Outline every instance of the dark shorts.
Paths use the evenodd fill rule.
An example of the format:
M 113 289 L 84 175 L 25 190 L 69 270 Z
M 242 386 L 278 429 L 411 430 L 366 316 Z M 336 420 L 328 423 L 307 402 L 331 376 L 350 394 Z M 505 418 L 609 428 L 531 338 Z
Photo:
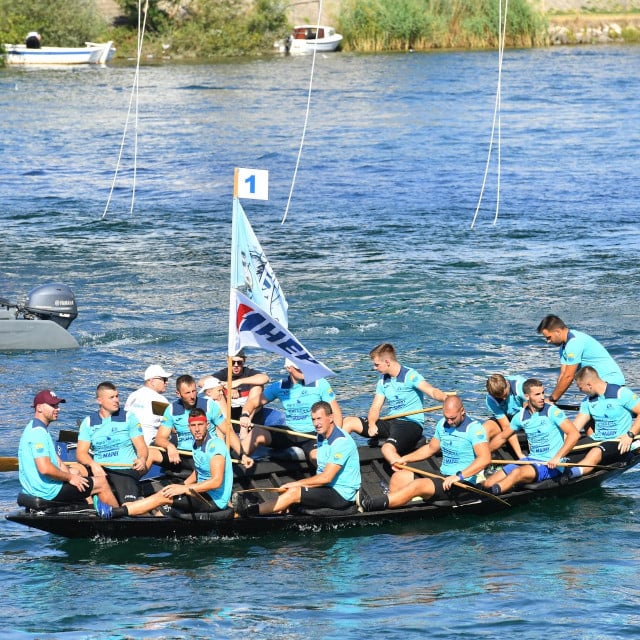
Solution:
M 376 437 L 393 445 L 398 453 L 402 455 L 415 450 L 417 445 L 423 434 L 423 429 L 421 425 L 413 421 L 400 419 L 386 420 L 378 420 L 378 436 L 372 436 L 368 430 L 368 419 L 360 417 L 363 427 L 362 435 L 366 438 Z
M 59 492 L 53 500 L 57 502 L 62 502 L 72 504 L 85 502 L 87 498 L 91 495 L 94 486 L 92 477 L 87 477 L 88 486 L 85 490 L 81 491 L 74 486 L 67 482 L 64 483 Z
M 301 487 L 301 505 L 306 507 L 319 508 L 328 508 L 340 510 L 345 509 L 355 503 L 345 500 L 333 487 Z
M 139 481 L 141 476 L 137 471 L 131 470 L 119 470 L 107 469 L 108 474 L 107 477 L 111 487 L 119 504 L 126 502 L 130 502 L 142 497 L 142 493 Z
M 194 469 L 193 458 L 189 456 L 181 456 L 180 463 L 176 464 L 170 462 L 166 450 L 161 450 L 162 459 L 160 463 L 158 463 L 162 468 L 175 473 L 187 472 L 191 473 Z
M 268 431 L 271 438 L 271 442 L 268 446 L 274 449 L 281 450 L 293 447 L 297 447 L 303 450 L 306 456 L 308 457 L 311 450 L 317 447 L 317 440 L 309 438 L 296 436 L 274 431 Z M 287 425 L 278 426 L 278 428 L 288 429 Z
M 174 497 L 172 507 L 177 510 L 184 512 L 191 513 L 213 512 L 220 511 L 219 507 L 209 499 L 207 495 L 201 494 L 202 500 L 196 497 L 188 494 L 181 494 L 181 495 Z

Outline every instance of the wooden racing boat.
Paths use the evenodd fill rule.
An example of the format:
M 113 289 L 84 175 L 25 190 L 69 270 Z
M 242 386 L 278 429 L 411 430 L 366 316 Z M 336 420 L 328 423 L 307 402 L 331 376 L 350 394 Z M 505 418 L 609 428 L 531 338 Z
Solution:
M 427 522 L 457 514 L 494 514 L 545 497 L 570 497 L 599 487 L 603 482 L 619 475 L 640 462 L 640 456 L 634 451 L 608 467 L 575 479 L 550 480 L 525 486 L 501 496 L 503 502 L 488 494 L 464 494 L 464 499 L 426 503 L 420 500 L 398 509 L 363 513 L 355 506 L 345 511 L 327 509 L 307 510 L 300 508 L 285 515 L 262 516 L 243 518 L 236 516 L 231 509 L 217 513 L 183 514 L 167 517 L 129 517 L 114 519 L 102 519 L 87 505 L 63 506 L 21 494 L 17 500 L 22 509 L 5 516 L 10 521 L 68 538 L 89 538 L 100 537 L 118 539 L 145 537 L 166 538 L 208 536 L 238 537 L 255 536 L 284 531 L 314 531 L 375 524 L 380 525 L 406 521 Z M 259 461 L 253 469 L 247 470 L 234 465 L 234 491 L 250 489 L 273 489 L 287 482 L 313 473 L 306 462 L 294 459 L 273 460 Z M 361 463 L 362 480 L 361 495 L 379 496 L 389 481 L 388 467 L 382 459 L 379 447 L 360 447 L 359 451 Z M 269 499 L 273 494 L 268 491 L 256 491 L 245 494 L 257 502 Z M 162 480 L 147 480 L 146 494 L 160 489 Z M 436 460 L 432 470 L 437 471 Z

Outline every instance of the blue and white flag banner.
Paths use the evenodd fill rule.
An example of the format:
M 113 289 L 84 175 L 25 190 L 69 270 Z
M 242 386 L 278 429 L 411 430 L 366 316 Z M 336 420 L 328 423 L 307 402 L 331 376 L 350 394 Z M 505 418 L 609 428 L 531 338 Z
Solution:
M 280 324 L 263 309 L 239 291 L 232 289 L 230 299 L 229 347 L 228 354 L 234 354 L 243 348 L 258 348 L 272 352 L 290 360 L 303 372 L 305 382 L 310 383 L 335 373 L 313 356 L 291 332 Z
M 259 306 L 284 327 L 288 327 L 288 304 L 275 274 L 254 232 L 238 199 L 234 198 L 233 205 L 232 240 L 231 261 L 231 288 L 239 289 L 255 304 Z

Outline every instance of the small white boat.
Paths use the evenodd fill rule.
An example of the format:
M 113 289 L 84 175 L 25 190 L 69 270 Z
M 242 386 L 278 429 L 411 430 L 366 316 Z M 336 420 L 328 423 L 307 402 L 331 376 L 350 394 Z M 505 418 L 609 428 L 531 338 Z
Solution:
M 291 54 L 303 54 L 313 52 L 313 50 L 324 52 L 329 52 L 337 50 L 341 43 L 343 36 L 337 33 L 333 27 L 313 25 L 305 24 L 307 25 L 297 25 L 288 40 L 288 52 Z
M 90 64 L 103 65 L 111 59 L 116 51 L 111 40 L 105 43 L 98 43 L 86 42 L 84 47 L 52 47 L 28 48 L 23 44 L 4 44 L 5 62 L 9 65 L 71 65 Z

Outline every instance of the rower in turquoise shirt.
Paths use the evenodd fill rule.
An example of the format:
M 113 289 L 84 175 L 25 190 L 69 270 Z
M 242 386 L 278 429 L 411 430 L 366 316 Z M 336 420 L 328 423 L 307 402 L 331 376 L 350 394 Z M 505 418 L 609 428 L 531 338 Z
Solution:
M 210 432 L 199 446 L 194 442 L 192 447 L 194 465 L 199 483 L 211 479 L 211 459 L 217 455 L 223 456 L 225 463 L 225 468 L 223 484 L 217 488 L 206 492 L 219 509 L 225 509 L 230 499 L 233 485 L 233 474 L 231 458 L 226 444 L 217 436 Z
M 329 462 L 338 465 L 341 469 L 327 486 L 333 487 L 346 501 L 353 501 L 361 483 L 361 477 L 359 457 L 356 445 L 351 436 L 335 426 L 329 437 L 318 435 L 317 464 L 317 472 L 322 473 Z
M 64 483 L 39 473 L 35 462 L 36 458 L 46 456 L 50 459 L 53 465 L 58 467 L 58 456 L 52 439 L 45 424 L 39 420 L 34 418 L 27 425 L 20 439 L 18 452 L 19 466 L 19 480 L 22 487 L 28 494 L 52 501 L 58 495 Z

